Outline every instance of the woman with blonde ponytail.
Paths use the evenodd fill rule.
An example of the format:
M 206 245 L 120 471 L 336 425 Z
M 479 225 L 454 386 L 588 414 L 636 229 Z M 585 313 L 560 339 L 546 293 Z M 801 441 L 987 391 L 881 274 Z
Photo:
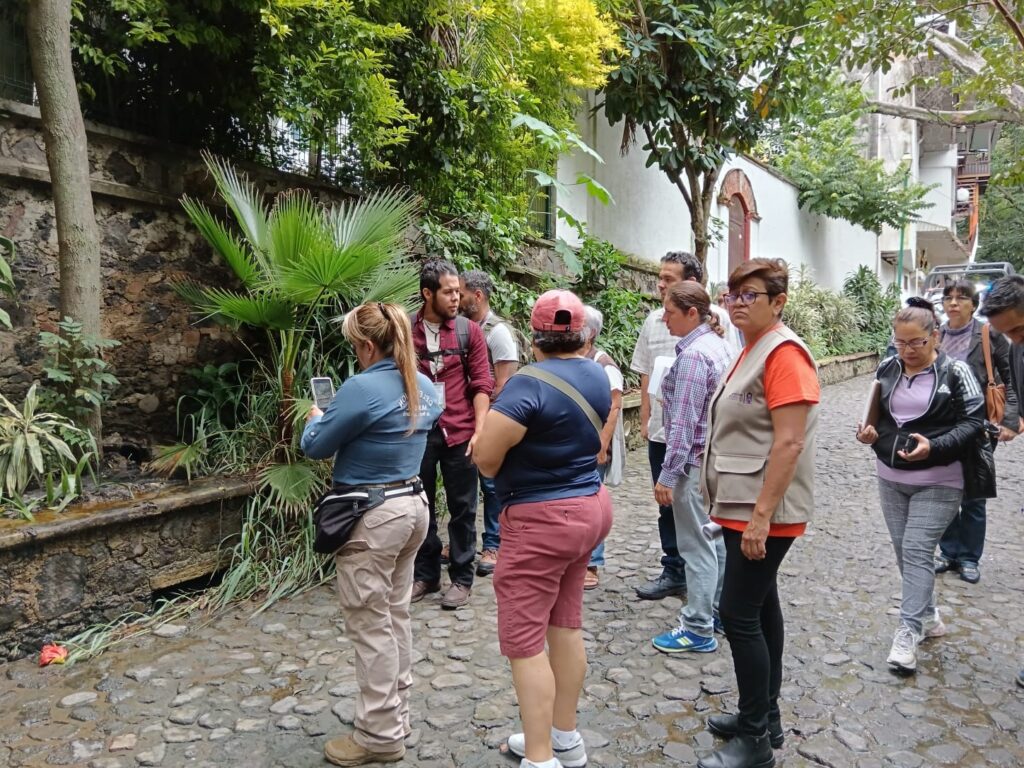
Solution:
M 344 545 L 335 553 L 339 597 L 346 629 L 355 650 L 358 693 L 353 734 L 327 741 L 325 757 L 334 765 L 349 766 L 401 760 L 405 755 L 404 739 L 410 733 L 408 697 L 412 682 L 411 661 L 412 630 L 409 611 L 415 556 L 427 533 L 428 511 L 418 474 L 428 434 L 441 412 L 434 384 L 418 371 L 408 317 L 399 305 L 369 301 L 349 312 L 342 325 L 343 333 L 351 343 L 362 371 L 346 380 L 325 412 L 313 407 L 302 437 L 302 451 L 311 458 L 334 458 L 332 493 L 366 500 L 366 510 Z

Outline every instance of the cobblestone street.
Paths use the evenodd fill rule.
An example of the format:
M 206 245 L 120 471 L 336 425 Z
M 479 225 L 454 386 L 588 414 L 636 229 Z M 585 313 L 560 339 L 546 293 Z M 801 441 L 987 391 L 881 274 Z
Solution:
M 817 461 L 817 519 L 793 549 L 779 578 L 788 632 L 782 708 L 787 743 L 777 754 L 782 766 L 1024 766 L 1024 691 L 1013 682 L 1024 657 L 1024 438 L 999 449 L 1000 498 L 989 504 L 989 528 L 980 584 L 969 585 L 951 573 L 939 577 L 938 600 L 950 633 L 923 645 L 917 676 L 897 679 L 884 663 L 897 621 L 899 578 L 878 504 L 872 452 L 852 438 L 867 378 L 825 387 Z M 356 689 L 351 647 L 345 638 L 332 587 L 324 587 L 278 605 L 254 620 L 247 605 L 211 622 L 164 628 L 166 637 L 147 636 L 73 668 L 37 668 L 32 658 L 0 667 L 0 766 L 80 765 L 101 768 L 145 766 L 320 766 L 323 741 L 350 728 Z M 614 492 L 616 517 L 598 590 L 586 594 L 586 625 L 591 664 L 580 709 L 580 723 L 594 767 L 691 765 L 717 742 L 702 726 L 707 713 L 735 707 L 735 683 L 727 646 L 710 655 L 665 657 L 649 641 L 675 624 L 680 601 L 640 602 L 632 588 L 658 571 L 656 514 L 644 454 L 630 455 L 627 483 Z M 493 588 L 489 579 L 477 579 L 469 609 L 442 612 L 434 594 L 414 608 L 416 648 L 413 724 L 406 764 L 421 766 L 513 766 L 497 749 L 519 724 L 507 661 L 498 654 Z

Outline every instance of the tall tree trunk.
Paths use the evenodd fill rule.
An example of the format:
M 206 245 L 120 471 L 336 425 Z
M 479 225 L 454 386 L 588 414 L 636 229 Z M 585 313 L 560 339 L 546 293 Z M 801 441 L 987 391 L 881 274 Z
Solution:
M 100 337 L 101 276 L 99 238 L 91 193 L 86 135 L 72 65 L 70 37 L 71 0 L 28 0 L 26 24 L 33 74 L 39 100 L 45 146 L 54 203 L 59 249 L 60 313 L 81 322 L 84 334 Z M 96 409 L 88 425 L 99 445 L 101 441 L 100 411 Z

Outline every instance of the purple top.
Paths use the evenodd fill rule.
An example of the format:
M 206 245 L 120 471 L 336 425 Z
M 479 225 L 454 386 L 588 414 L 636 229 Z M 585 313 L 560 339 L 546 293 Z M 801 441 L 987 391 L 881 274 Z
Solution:
M 973 320 L 960 329 L 954 329 L 946 325 L 942 329 L 940 349 L 948 356 L 966 363 L 971 346 L 972 336 L 976 321 Z
M 927 411 L 935 384 L 935 371 L 933 366 L 911 377 L 902 374 L 893 392 L 889 402 L 891 414 L 898 427 L 911 420 L 919 417 Z M 964 484 L 961 462 L 957 461 L 947 465 L 940 465 L 917 470 L 894 469 L 876 458 L 878 475 L 882 480 L 916 486 L 936 485 L 958 489 L 962 489 Z

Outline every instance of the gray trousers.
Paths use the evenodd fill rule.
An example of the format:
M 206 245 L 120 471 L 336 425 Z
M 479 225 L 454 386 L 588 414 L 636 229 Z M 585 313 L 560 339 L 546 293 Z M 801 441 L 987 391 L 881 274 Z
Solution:
M 679 478 L 673 490 L 672 505 L 678 551 L 685 564 L 685 571 L 687 590 L 687 601 L 681 610 L 681 621 L 686 630 L 704 637 L 713 637 L 713 615 L 721 595 L 725 568 L 725 545 L 721 536 L 709 542 L 704 536 L 700 528 L 710 520 L 705 510 L 700 488 L 698 467 L 688 466 L 688 473 Z
M 890 534 L 902 580 L 901 622 L 920 636 L 923 622 L 935 609 L 934 594 L 934 555 L 937 544 L 951 521 L 958 512 L 962 496 L 962 490 L 941 486 L 918 486 L 878 479 L 882 512 Z

